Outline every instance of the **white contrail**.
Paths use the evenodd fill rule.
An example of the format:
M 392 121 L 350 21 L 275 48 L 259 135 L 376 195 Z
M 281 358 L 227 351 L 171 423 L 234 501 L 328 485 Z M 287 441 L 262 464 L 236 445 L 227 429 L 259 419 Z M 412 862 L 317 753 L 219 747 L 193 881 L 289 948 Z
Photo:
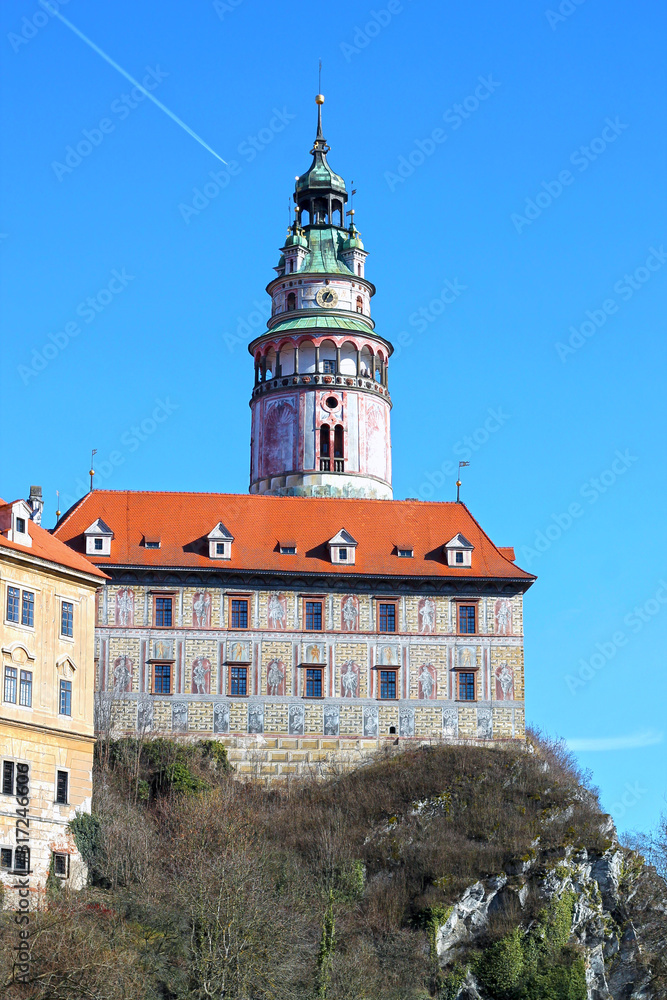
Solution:
M 641 748 L 657 745 L 663 742 L 664 733 L 648 730 L 631 735 L 606 738 L 593 738 L 571 739 L 565 740 L 569 749 L 576 752 L 616 751 Z
M 94 43 L 56 9 L 49 4 L 48 0 L 41 0 L 42 4 L 52 15 L 56 17 L 79 37 L 107 62 L 136 87 L 166 114 L 220 161 L 226 164 L 228 163 L 220 156 L 189 127 L 151 93 Z

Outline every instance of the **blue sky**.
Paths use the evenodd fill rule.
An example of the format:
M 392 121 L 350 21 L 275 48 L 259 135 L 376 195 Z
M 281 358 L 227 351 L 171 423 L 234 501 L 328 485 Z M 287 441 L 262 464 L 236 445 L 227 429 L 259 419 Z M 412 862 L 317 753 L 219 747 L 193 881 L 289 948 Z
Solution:
M 307 168 L 314 131 L 318 58 L 323 60 L 324 123 L 333 167 L 356 186 L 357 223 L 370 253 L 366 273 L 378 288 L 373 311 L 379 332 L 400 346 L 390 367 L 395 497 L 454 499 L 455 462 L 470 457 L 461 495 L 497 544 L 515 544 L 519 563 L 540 576 L 525 601 L 528 720 L 572 741 L 622 830 L 648 828 L 665 808 L 665 637 L 667 617 L 664 548 L 664 330 L 667 247 L 665 204 L 665 10 L 660 4 L 582 2 L 447 5 L 425 0 L 295 6 L 252 0 L 86 4 L 77 0 L 58 4 L 59 12 L 146 88 L 229 166 L 147 98 L 137 101 L 127 80 L 58 18 L 30 0 L 6 0 L 1 10 L 0 45 L 4 60 L 2 187 L 3 437 L 2 492 L 7 499 L 25 495 L 31 482 L 44 486 L 49 526 L 53 522 L 57 489 L 69 502 L 85 491 L 92 447 L 97 449 L 98 487 L 244 492 L 248 487 L 249 399 L 253 372 L 245 341 L 261 329 L 295 175 Z

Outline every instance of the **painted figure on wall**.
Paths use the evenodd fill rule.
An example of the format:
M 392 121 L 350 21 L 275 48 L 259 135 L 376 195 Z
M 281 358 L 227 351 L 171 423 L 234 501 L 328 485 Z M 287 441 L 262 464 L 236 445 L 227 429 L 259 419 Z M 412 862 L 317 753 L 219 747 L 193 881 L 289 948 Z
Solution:
M 128 588 L 123 588 L 117 592 L 116 596 L 115 611 L 115 624 L 121 626 L 134 627 L 134 592 Z
M 193 597 L 193 626 L 200 628 L 210 628 L 211 622 L 211 611 L 212 601 L 211 594 L 207 592 L 196 592 Z
M 231 644 L 230 655 L 230 659 L 235 662 L 249 662 L 250 660 L 249 643 L 241 642 L 235 642 Z
M 443 716 L 442 720 L 443 736 L 456 738 L 458 735 L 458 708 L 443 708 Z
M 187 703 L 172 703 L 172 731 L 187 731 L 188 725 L 188 708 Z
M 341 607 L 341 626 L 343 631 L 350 632 L 358 631 L 359 621 L 359 601 L 355 596 L 349 595 L 343 599 Z
M 324 736 L 338 736 L 340 728 L 340 717 L 339 708 L 336 706 L 325 706 L 323 715 L 324 731 Z
M 156 640 L 154 643 L 154 657 L 157 659 L 170 659 L 172 654 L 172 647 L 171 642 L 164 640 Z
M 287 603 L 285 594 L 270 594 L 268 602 L 268 622 L 269 628 L 276 629 L 285 629 L 287 624 L 287 618 L 286 607 Z
M 419 690 L 419 699 L 430 700 L 436 698 L 436 672 L 434 667 L 430 664 L 423 664 L 418 676 Z
M 151 731 L 153 727 L 153 703 L 151 698 L 143 697 L 138 702 L 138 713 L 137 728 L 139 733 L 145 733 Z
M 492 739 L 493 735 L 492 713 L 490 709 L 486 709 L 478 708 L 477 713 L 477 736 L 481 739 Z
M 512 607 L 511 602 L 507 599 L 500 599 L 495 602 L 495 628 L 496 634 L 505 635 L 510 635 L 512 632 Z
M 414 709 L 408 707 L 400 708 L 399 717 L 399 736 L 409 737 L 414 736 L 415 730 L 415 722 Z
M 133 666 L 133 660 L 126 656 L 121 656 L 114 661 L 113 670 L 113 689 L 115 694 L 131 692 L 132 688 Z
M 365 706 L 363 710 L 363 735 L 367 737 L 377 737 L 378 733 L 378 712 L 377 708 L 370 706 Z
M 296 419 L 296 411 L 293 403 L 290 399 L 266 400 L 265 405 L 263 424 L 264 433 L 263 446 L 263 466 L 262 475 L 268 475 L 282 472 L 294 468 L 294 444 Z
M 393 666 L 399 666 L 399 652 L 398 647 L 386 645 L 379 648 L 379 652 L 378 661 L 380 665 Z
M 359 693 L 359 688 L 360 672 L 359 665 L 353 661 L 347 661 L 342 665 L 341 680 L 341 697 L 354 698 L 358 697 Z
M 288 718 L 288 731 L 290 735 L 303 736 L 305 731 L 305 708 L 301 705 L 291 705 L 289 709 Z
M 229 705 L 225 703 L 217 703 L 214 708 L 214 732 L 221 733 L 229 733 L 230 717 L 230 712 Z
M 496 700 L 512 700 L 514 697 L 514 678 L 513 671 L 506 661 L 502 661 L 495 671 L 496 691 Z
M 267 672 L 267 684 L 268 694 L 272 696 L 283 696 L 285 693 L 285 670 L 283 662 L 278 659 L 272 659 L 268 665 Z
M 321 645 L 311 644 L 306 647 L 306 662 L 314 664 L 324 664 L 324 649 Z
M 458 651 L 458 664 L 460 669 L 466 671 L 472 671 L 476 669 L 477 665 L 477 659 L 475 647 L 464 646 L 466 647 L 460 647 Z
M 264 708 L 263 704 L 254 703 L 250 705 L 248 715 L 248 732 L 251 733 L 259 734 L 263 733 L 264 727 Z
M 194 660 L 192 664 L 192 694 L 206 694 L 210 693 L 211 661 L 203 656 Z
M 420 599 L 418 608 L 419 620 L 419 631 L 423 634 L 431 634 L 435 632 L 436 614 L 436 608 L 435 601 L 429 597 Z

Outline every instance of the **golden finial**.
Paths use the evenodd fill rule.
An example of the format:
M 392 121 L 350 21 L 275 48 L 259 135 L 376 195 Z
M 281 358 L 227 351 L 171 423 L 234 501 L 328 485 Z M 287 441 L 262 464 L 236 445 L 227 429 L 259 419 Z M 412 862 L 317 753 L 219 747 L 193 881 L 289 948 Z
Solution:
M 324 103 L 325 99 L 323 95 L 321 94 L 317 94 L 315 99 L 316 103 L 316 104 L 321 105 Z

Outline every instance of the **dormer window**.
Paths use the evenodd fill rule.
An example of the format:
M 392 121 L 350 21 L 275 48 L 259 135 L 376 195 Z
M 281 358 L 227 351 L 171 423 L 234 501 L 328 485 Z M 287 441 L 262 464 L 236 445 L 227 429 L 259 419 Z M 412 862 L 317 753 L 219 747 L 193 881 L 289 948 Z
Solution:
M 16 519 L 16 530 L 18 533 L 25 534 L 26 532 L 26 522 L 24 518 L 18 517 Z
M 355 557 L 357 542 L 350 533 L 343 528 L 328 543 L 332 563 L 349 565 L 355 563 Z
M 114 536 L 112 529 L 100 518 L 99 518 L 84 531 L 84 535 L 86 542 L 86 555 L 107 556 L 111 554 L 111 542 Z
M 295 541 L 290 540 L 279 542 L 279 550 L 281 554 L 286 555 L 295 555 L 297 551 L 297 546 Z
M 0 506 L 0 531 L 9 541 L 13 541 L 25 547 L 32 547 L 32 538 L 27 527 L 33 512 L 28 503 L 22 500 L 11 503 Z
M 232 544 L 235 539 L 222 522 L 218 523 L 207 536 L 209 547 L 209 558 L 214 559 L 231 559 L 232 549 Z
M 147 549 L 159 549 L 161 546 L 161 542 L 160 538 L 156 537 L 144 537 L 144 547 Z
M 444 546 L 444 550 L 448 566 L 459 568 L 470 568 L 471 564 L 472 554 L 474 547 L 460 532 Z
M 403 545 L 401 546 L 397 546 L 397 554 L 399 558 L 413 558 L 414 554 L 413 546 Z

